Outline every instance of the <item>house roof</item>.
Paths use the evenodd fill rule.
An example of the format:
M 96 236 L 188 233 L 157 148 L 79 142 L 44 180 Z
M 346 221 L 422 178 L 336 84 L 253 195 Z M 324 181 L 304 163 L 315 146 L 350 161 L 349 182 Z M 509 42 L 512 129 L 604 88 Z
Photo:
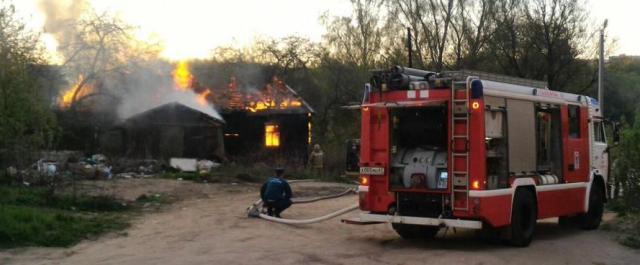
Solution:
M 315 112 L 308 102 L 301 97 L 298 93 L 285 83 L 277 79 L 272 82 L 265 84 L 262 88 L 258 89 L 245 87 L 237 87 L 237 83 L 233 81 L 225 88 L 221 89 L 215 89 L 212 91 L 214 96 L 210 99 L 215 106 L 222 112 L 226 113 L 231 112 L 247 112 L 253 115 L 292 114 L 313 114 Z
M 226 122 L 221 118 L 218 118 L 219 114 L 213 110 L 218 115 L 212 115 L 212 112 L 199 109 L 188 106 L 180 102 L 169 102 L 142 112 L 127 118 L 124 122 L 125 125 L 130 126 L 159 125 L 193 126 L 220 126 Z

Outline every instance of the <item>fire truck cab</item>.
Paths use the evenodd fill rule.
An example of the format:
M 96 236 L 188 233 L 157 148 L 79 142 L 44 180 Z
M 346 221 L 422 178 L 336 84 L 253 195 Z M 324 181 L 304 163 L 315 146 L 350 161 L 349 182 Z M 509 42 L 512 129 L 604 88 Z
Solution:
M 366 87 L 362 104 L 355 107 L 361 110 L 360 166 L 359 205 L 363 213 L 350 223 L 391 223 L 395 231 L 404 238 L 433 237 L 441 228 L 454 227 L 477 229 L 493 229 L 500 231 L 506 242 L 516 246 L 527 246 L 532 239 L 537 219 L 560 217 L 560 221 L 575 220 L 585 229 L 597 229 L 601 220 L 605 200 L 608 167 L 607 146 L 598 101 L 590 97 L 549 90 L 543 82 L 470 71 L 455 71 L 438 73 L 397 66 L 389 70 L 375 72 Z

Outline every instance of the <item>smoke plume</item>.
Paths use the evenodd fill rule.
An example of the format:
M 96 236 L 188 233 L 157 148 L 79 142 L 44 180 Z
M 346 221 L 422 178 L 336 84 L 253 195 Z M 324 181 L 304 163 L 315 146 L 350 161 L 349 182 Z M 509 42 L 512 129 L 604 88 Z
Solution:
M 74 27 L 71 25 L 90 7 L 86 0 L 39 0 L 39 7 L 45 16 L 44 32 L 51 34 L 54 36 L 58 43 L 58 47 L 63 47 L 69 44 L 73 39 L 75 32 Z

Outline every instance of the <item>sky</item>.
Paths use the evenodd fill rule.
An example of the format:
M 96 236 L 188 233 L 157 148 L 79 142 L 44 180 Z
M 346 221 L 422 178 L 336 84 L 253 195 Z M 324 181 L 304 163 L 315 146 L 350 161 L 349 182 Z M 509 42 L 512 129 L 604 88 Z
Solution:
M 250 44 L 255 38 L 266 37 L 282 37 L 290 35 L 302 36 L 318 42 L 325 31 L 318 17 L 327 12 L 332 15 L 347 16 L 352 12 L 349 0 L 173 0 L 88 0 L 97 11 L 108 11 L 118 15 L 126 22 L 138 27 L 137 36 L 142 39 L 160 40 L 164 45 L 163 56 L 171 60 L 208 57 L 216 46 L 242 46 Z M 608 19 L 607 35 L 617 40 L 614 54 L 640 55 L 640 36 L 637 29 L 640 0 L 590 0 L 586 6 L 592 16 L 592 24 L 600 25 L 604 19 Z M 38 7 L 38 0 L 14 0 L 18 13 L 27 23 L 29 27 L 35 30 L 41 29 L 45 19 Z M 56 50 L 54 37 L 45 35 L 43 38 L 49 50 Z

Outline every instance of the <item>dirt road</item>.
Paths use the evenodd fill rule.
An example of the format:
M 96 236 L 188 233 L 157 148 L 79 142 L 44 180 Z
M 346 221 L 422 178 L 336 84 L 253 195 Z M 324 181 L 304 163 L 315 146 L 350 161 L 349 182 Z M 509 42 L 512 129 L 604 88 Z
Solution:
M 131 198 L 148 191 L 177 193 L 184 200 L 168 206 L 159 212 L 148 214 L 136 219 L 132 227 L 125 232 L 106 235 L 96 240 L 88 240 L 68 249 L 28 248 L 0 251 L 0 264 L 137 264 L 318 264 L 639 264 L 640 252 L 621 246 L 613 240 L 614 235 L 604 231 L 585 231 L 561 228 L 554 220 L 545 220 L 539 223 L 533 244 L 527 248 L 513 248 L 476 238 L 471 231 L 459 231 L 455 233 L 440 234 L 433 241 L 409 241 L 400 239 L 388 225 L 355 226 L 342 224 L 336 219 L 315 225 L 295 227 L 268 222 L 260 219 L 247 219 L 245 208 L 257 198 L 258 185 L 211 184 L 207 185 L 163 180 L 130 180 L 119 185 L 132 187 L 119 195 Z M 357 200 L 354 195 L 333 200 L 294 206 L 282 215 L 286 218 L 301 218 L 317 216 L 352 204 Z M 340 189 L 339 184 L 301 183 L 292 185 L 295 193 L 309 195 Z

